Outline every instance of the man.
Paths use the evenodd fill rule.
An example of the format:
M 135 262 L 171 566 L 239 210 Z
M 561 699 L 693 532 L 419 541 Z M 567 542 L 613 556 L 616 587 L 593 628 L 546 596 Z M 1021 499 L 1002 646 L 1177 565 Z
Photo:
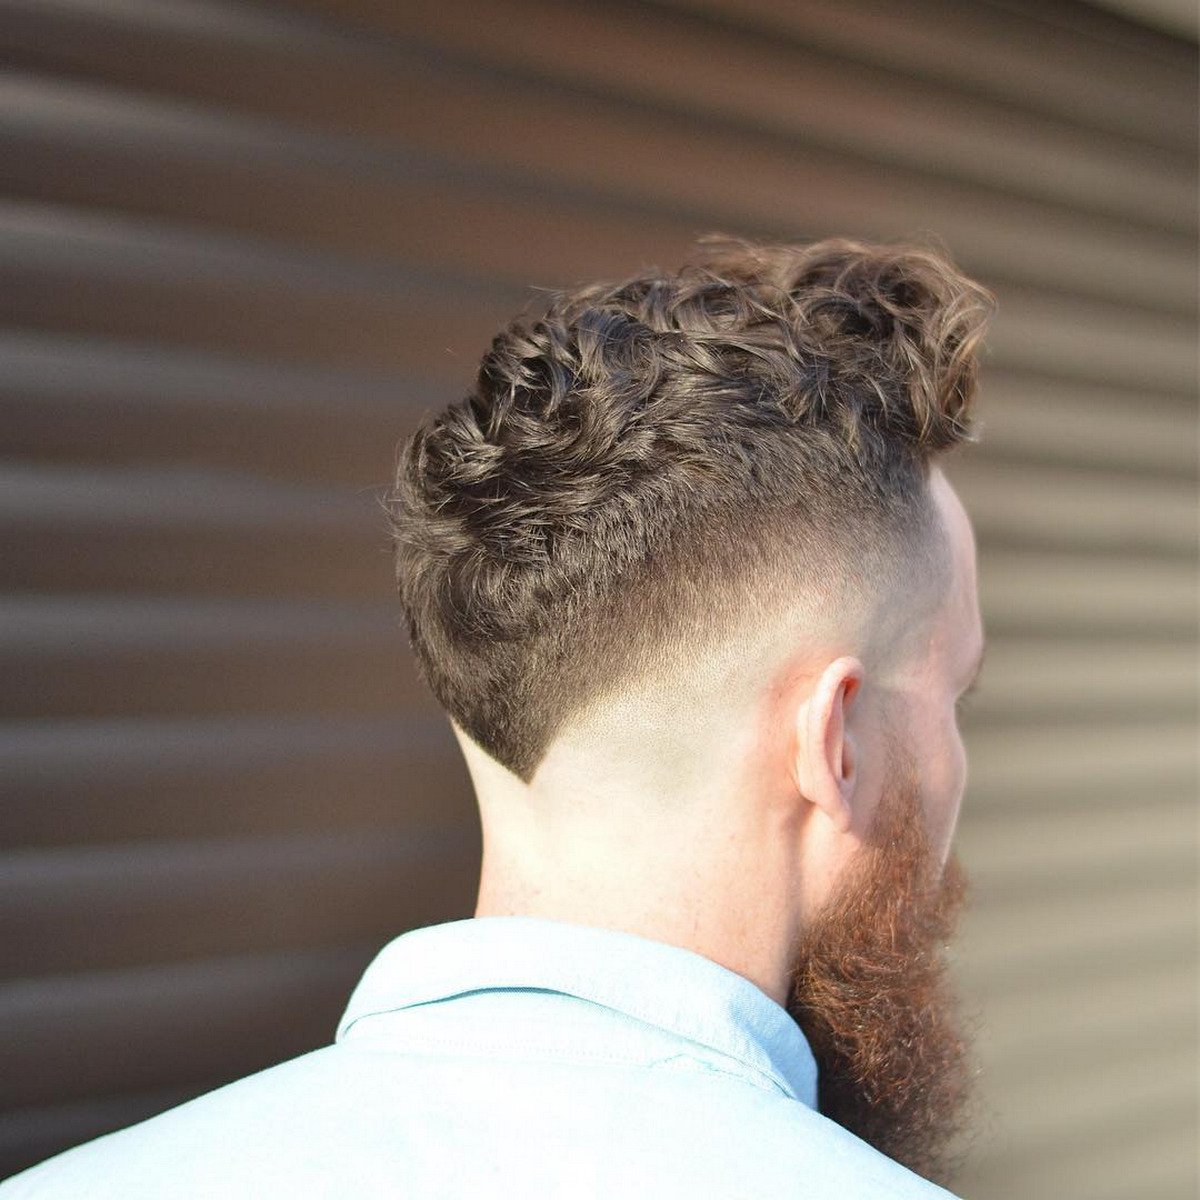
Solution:
M 354 993 L 334 1044 L 43 1164 L 3 1188 L 3 1196 L 172 1196 L 935 1197 L 962 1122 L 969 1072 L 941 954 L 964 890 L 950 847 L 966 780 L 955 706 L 978 672 L 983 646 L 970 522 L 934 459 L 968 436 L 976 354 L 991 298 L 935 251 L 833 240 L 799 248 L 709 242 L 685 269 L 556 295 L 541 318 L 511 325 L 494 340 L 468 398 L 423 423 L 405 445 L 388 507 L 396 542 L 398 583 L 420 672 L 449 715 L 478 795 L 485 846 L 475 917 L 405 933 L 383 950 Z

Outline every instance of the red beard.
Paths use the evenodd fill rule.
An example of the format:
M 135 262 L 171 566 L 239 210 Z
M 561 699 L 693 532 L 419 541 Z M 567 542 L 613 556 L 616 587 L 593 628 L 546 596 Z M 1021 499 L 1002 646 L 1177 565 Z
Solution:
M 925 1177 L 947 1184 L 956 1164 L 949 1148 L 965 1127 L 972 1072 L 943 953 L 965 901 L 966 880 L 958 861 L 951 857 L 942 873 L 925 831 L 919 786 L 911 769 L 892 775 L 904 781 L 884 796 L 861 858 L 848 872 L 831 903 L 804 935 L 793 958 L 792 990 L 787 1007 L 808 1038 L 818 1065 L 818 1106 L 820 1111 L 887 1155 Z

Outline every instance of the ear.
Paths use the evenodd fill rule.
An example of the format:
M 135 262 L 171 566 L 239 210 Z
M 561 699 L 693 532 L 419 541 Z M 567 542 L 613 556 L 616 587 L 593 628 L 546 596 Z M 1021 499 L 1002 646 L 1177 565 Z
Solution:
M 810 695 L 797 712 L 795 777 L 801 794 L 826 816 L 838 832 L 848 832 L 852 824 L 855 795 L 859 777 L 857 741 L 851 731 L 849 716 L 859 694 L 864 674 L 862 663 L 856 658 L 843 656 L 830 663 L 821 673 Z

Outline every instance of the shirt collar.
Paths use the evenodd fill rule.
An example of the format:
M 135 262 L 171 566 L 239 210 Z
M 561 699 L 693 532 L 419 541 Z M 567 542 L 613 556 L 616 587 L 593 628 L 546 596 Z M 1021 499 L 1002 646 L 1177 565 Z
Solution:
M 412 930 L 393 940 L 376 956 L 355 990 L 336 1033 L 339 1041 L 363 1018 L 488 988 L 532 988 L 557 991 L 597 1003 L 719 1051 L 766 1077 L 790 1097 L 816 1108 L 816 1064 L 805 1036 L 788 1012 L 748 979 L 695 952 L 626 932 L 531 916 L 494 916 L 462 919 Z

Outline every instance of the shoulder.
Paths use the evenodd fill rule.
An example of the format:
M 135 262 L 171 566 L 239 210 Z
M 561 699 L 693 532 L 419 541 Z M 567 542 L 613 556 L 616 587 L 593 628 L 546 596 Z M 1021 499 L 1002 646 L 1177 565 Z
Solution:
M 256 1194 L 245 1189 L 266 1170 L 286 1190 L 287 1180 L 278 1175 L 279 1164 L 295 1157 L 296 1146 L 313 1146 L 313 1133 L 329 1110 L 347 1101 L 345 1073 L 330 1070 L 328 1048 L 307 1054 L 220 1088 L 132 1126 L 75 1147 L 0 1183 L 0 1200 L 57 1200 L 82 1196 L 97 1200 Z M 326 1193 L 311 1187 L 306 1194 L 318 1196 Z
M 742 1194 L 769 1194 L 801 1200 L 954 1200 L 952 1194 L 910 1171 L 816 1111 L 790 1097 L 736 1080 L 685 1071 L 659 1132 L 696 1149 L 693 1167 L 699 1195 Z M 731 1183 L 736 1177 L 742 1186 L 727 1194 L 703 1186 L 728 1172 Z
M 77 1147 L 0 1185 L 0 1200 L 146 1200 L 285 1195 L 317 1200 L 393 1195 L 455 1197 L 493 1193 L 500 1178 L 511 1195 L 569 1195 L 584 1200 L 630 1193 L 701 1200 L 736 1195 L 773 1195 L 801 1200 L 949 1200 L 949 1194 L 922 1180 L 799 1102 L 683 1055 L 653 1069 L 615 1062 L 554 1064 L 375 1053 L 342 1045 L 320 1050 L 229 1085 L 128 1129 Z

